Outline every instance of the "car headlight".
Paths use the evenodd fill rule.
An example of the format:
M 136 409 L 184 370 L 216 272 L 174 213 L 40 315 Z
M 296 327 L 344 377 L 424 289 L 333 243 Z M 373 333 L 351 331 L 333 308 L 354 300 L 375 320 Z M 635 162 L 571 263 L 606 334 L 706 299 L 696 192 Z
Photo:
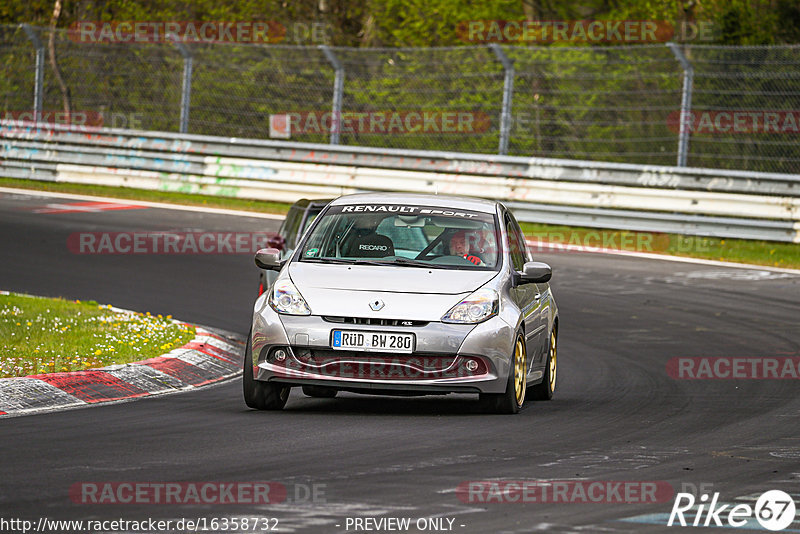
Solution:
M 484 288 L 476 291 L 467 297 L 448 311 L 442 318 L 442 322 L 449 323 L 479 323 L 497 314 L 499 309 L 499 297 L 497 292 L 491 289 Z
M 281 314 L 296 315 L 310 315 L 311 311 L 301 294 L 289 279 L 282 279 L 274 283 L 269 299 L 269 304 L 272 309 Z

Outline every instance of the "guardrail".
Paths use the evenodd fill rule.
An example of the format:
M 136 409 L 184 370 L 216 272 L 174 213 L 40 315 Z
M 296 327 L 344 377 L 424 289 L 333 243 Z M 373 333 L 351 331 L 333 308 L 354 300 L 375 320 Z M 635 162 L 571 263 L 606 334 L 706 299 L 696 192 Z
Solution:
M 86 128 L 0 121 L 0 175 L 7 177 L 140 188 L 292 202 L 302 197 L 327 197 L 363 191 L 399 191 L 456 194 L 498 199 L 507 203 L 523 221 L 725 237 L 800 242 L 800 176 L 793 175 L 564 160 L 310 144 L 142 131 Z

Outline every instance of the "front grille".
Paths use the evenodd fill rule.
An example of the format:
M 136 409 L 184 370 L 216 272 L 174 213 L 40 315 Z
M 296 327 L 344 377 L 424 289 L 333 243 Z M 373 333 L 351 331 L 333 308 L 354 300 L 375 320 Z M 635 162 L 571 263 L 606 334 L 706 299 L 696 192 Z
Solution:
M 323 316 L 323 321 L 340 324 L 366 325 L 379 326 L 395 326 L 420 327 L 428 325 L 429 321 L 420 321 L 400 319 L 368 318 L 352 317 Z
M 478 357 L 424 353 L 404 354 L 377 352 L 368 352 L 301 347 L 290 347 L 291 356 L 284 361 L 273 361 L 278 376 L 293 377 L 299 372 L 311 373 L 319 377 L 340 379 L 379 380 L 401 380 L 473 378 L 485 375 L 489 370 L 483 358 Z M 467 364 L 473 360 L 478 365 L 471 369 Z
M 300 362 L 307 365 L 316 366 L 334 365 L 344 361 L 373 366 L 409 366 L 425 372 L 431 372 L 442 371 L 451 367 L 456 359 L 457 355 L 413 354 L 370 352 L 324 349 L 293 348 L 295 358 Z

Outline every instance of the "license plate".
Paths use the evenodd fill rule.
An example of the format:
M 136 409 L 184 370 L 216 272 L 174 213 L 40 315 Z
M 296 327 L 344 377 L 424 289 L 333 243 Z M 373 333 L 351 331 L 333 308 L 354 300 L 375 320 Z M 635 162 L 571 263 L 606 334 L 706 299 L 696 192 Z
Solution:
M 376 351 L 386 352 L 407 353 L 413 352 L 415 338 L 414 334 L 400 333 L 374 332 L 354 331 L 333 330 L 332 349 L 347 350 Z

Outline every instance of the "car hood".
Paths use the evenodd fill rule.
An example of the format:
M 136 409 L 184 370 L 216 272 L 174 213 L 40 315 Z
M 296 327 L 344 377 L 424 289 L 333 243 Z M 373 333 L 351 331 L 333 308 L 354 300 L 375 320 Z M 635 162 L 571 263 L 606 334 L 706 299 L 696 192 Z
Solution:
M 377 291 L 407 293 L 446 294 L 453 295 L 475 291 L 497 275 L 496 271 L 461 270 L 451 269 L 429 269 L 413 267 L 321 264 L 294 262 L 290 265 L 289 274 L 297 288 L 316 288 L 361 291 Z
M 314 315 L 408 319 L 428 321 L 437 321 L 454 305 L 497 275 L 496 271 L 477 271 L 385 266 L 327 265 L 293 262 L 289 268 L 288 274 L 309 305 Z M 380 310 L 371 310 L 370 303 L 376 300 L 382 300 L 384 305 Z

